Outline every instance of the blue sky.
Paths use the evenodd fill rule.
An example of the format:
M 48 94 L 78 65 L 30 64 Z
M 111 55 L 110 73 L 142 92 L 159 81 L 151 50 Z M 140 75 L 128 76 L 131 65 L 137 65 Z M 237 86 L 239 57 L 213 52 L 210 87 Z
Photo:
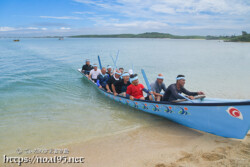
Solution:
M 250 33 L 250 0 L 0 0 L 0 36 L 33 36 L 56 35 L 96 34 L 138 33 L 149 32 L 159 32 L 170 33 L 180 35 L 226 35 L 241 34 L 241 31 L 244 30 Z

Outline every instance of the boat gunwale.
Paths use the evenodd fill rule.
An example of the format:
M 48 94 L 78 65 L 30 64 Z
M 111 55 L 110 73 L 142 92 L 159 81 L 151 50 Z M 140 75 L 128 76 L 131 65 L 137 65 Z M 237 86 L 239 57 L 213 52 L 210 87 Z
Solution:
M 173 102 L 161 101 L 154 101 L 146 100 L 134 99 L 134 101 L 149 103 L 157 104 L 170 105 L 177 105 L 194 106 L 239 106 L 250 105 L 250 101 L 234 102 L 226 102 L 210 103 L 182 103 L 184 102 L 180 103 Z M 102 91 L 107 94 L 109 94 L 113 96 L 114 96 L 114 94 L 106 91 L 104 89 L 100 89 L 93 81 L 88 79 L 80 70 L 78 70 L 88 81 L 95 85 L 95 86 L 98 90 Z M 122 96 L 118 95 L 115 97 L 117 97 L 130 100 L 129 98 Z

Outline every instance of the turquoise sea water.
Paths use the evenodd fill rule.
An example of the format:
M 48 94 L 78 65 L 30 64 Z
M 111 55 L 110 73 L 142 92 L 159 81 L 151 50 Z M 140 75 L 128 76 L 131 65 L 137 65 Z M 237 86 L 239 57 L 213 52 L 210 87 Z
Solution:
M 113 65 L 110 55 L 115 56 L 118 50 L 120 51 L 118 62 L 118 66 L 124 67 L 126 71 L 134 65 L 135 72 L 139 74 L 140 81 L 144 83 L 139 69 L 144 68 L 150 81 L 153 82 L 158 73 L 164 73 L 166 85 L 173 83 L 177 74 L 186 74 L 186 88 L 194 91 L 202 90 L 210 97 L 237 99 L 250 99 L 250 79 L 249 75 L 250 69 L 250 43 L 226 43 L 219 41 L 193 40 L 149 39 L 66 39 L 62 41 L 53 39 L 23 39 L 19 42 L 14 42 L 10 39 L 0 39 L 0 154 L 11 154 L 18 148 L 45 148 L 58 146 L 71 143 L 84 141 L 101 136 L 107 135 L 143 126 L 148 126 L 160 121 L 167 121 L 164 119 L 149 115 L 106 99 L 96 91 L 93 87 L 83 80 L 81 74 L 77 72 L 86 58 L 90 58 L 93 63 L 97 63 L 97 55 L 101 56 L 103 65 Z

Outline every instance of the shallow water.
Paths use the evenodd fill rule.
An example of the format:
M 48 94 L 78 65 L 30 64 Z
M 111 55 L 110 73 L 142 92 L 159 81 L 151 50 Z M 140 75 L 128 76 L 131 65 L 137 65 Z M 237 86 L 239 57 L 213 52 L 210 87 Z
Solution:
M 149 115 L 106 99 L 87 83 L 77 71 L 82 65 L 87 57 L 97 64 L 97 55 L 101 56 L 103 65 L 113 65 L 110 55 L 115 56 L 119 50 L 118 66 L 124 67 L 125 71 L 134 66 L 134 71 L 139 74 L 140 81 L 145 84 L 139 70 L 144 67 L 150 81 L 154 81 L 157 73 L 164 73 L 166 85 L 174 82 L 177 74 L 186 74 L 186 88 L 192 90 L 202 90 L 210 97 L 237 99 L 250 99 L 250 80 L 249 76 L 250 66 L 250 43 L 226 43 L 219 41 L 193 40 L 149 39 L 66 39 L 62 41 L 53 39 L 23 39 L 19 42 L 12 42 L 12 39 L 0 39 L 0 136 L 1 154 L 8 154 L 14 152 L 18 148 L 44 148 L 78 142 L 143 126 L 149 126 L 158 122 L 167 120 L 158 117 Z

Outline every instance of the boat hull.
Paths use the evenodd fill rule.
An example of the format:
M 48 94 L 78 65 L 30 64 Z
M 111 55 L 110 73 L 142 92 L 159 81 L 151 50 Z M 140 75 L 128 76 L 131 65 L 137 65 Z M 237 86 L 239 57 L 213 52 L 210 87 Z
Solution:
M 90 80 L 82 73 L 85 79 L 96 87 L 98 91 L 109 98 L 115 101 L 129 106 L 151 114 L 161 116 L 185 126 L 198 130 L 213 134 L 224 137 L 242 139 L 245 137 L 249 130 L 250 126 L 250 101 L 238 102 L 212 103 L 180 103 L 160 102 L 150 101 L 136 100 L 132 101 L 127 98 L 119 96 L 114 96 L 114 95 L 103 90 L 98 88 L 95 83 Z M 81 70 L 78 71 L 81 72 Z

